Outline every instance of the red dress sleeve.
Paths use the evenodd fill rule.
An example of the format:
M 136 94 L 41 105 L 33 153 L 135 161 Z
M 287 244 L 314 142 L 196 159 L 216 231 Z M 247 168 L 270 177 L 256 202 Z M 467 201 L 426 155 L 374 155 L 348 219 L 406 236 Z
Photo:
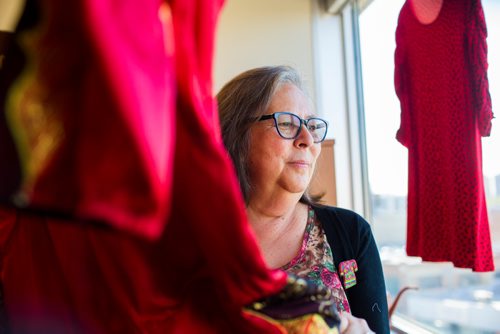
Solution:
M 410 143 L 410 130 L 411 130 L 409 110 L 408 106 L 407 87 L 405 87 L 405 59 L 404 40 L 402 30 L 399 23 L 404 19 L 400 16 L 396 33 L 395 67 L 394 74 L 395 91 L 400 101 L 401 108 L 400 121 L 400 127 L 396 134 L 396 139 L 404 146 L 408 147 Z
M 469 28 L 465 31 L 469 32 L 467 41 L 468 45 L 468 53 L 470 68 L 469 68 L 473 93 L 473 105 L 476 113 L 476 117 L 479 133 L 483 136 L 489 136 L 491 131 L 492 126 L 491 121 L 493 117 L 491 98 L 489 92 L 489 85 L 487 75 L 488 64 L 487 59 L 487 31 L 483 9 L 479 0 L 475 0 L 470 2 L 472 7 L 469 11 L 471 16 L 468 20 Z

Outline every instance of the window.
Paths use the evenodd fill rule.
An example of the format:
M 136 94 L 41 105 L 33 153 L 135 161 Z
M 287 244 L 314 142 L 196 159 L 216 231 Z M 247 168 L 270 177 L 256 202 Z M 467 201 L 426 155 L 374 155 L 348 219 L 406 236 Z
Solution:
M 373 230 L 381 251 L 388 290 L 393 297 L 400 288 L 408 285 L 419 286 L 419 290 L 410 292 L 403 297 L 397 311 L 401 315 L 433 327 L 431 331 L 446 333 L 492 333 L 500 331 L 500 224 L 500 127 L 494 120 L 491 137 L 483 139 L 483 164 L 490 225 L 497 273 L 474 273 L 470 270 L 453 268 L 450 263 L 431 263 L 405 256 L 407 172 L 407 150 L 394 138 L 400 122 L 400 106 L 394 91 L 393 74 L 394 70 L 395 33 L 399 12 L 405 0 L 374 0 L 360 15 L 360 36 L 368 168 Z M 500 103 L 500 2 L 493 0 L 482 0 L 488 28 L 489 66 L 488 74 L 494 110 Z

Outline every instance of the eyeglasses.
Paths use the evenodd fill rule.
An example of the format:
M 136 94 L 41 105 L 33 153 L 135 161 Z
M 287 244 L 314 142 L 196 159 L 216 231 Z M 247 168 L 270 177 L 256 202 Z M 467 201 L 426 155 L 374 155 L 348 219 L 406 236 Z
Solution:
M 307 119 L 303 119 L 293 113 L 287 112 L 276 112 L 276 113 L 261 116 L 257 121 L 263 121 L 269 119 L 273 119 L 278 133 L 283 139 L 294 139 L 298 137 L 302 128 L 303 123 L 313 138 L 314 143 L 319 143 L 325 140 L 328 128 L 328 123 L 324 120 L 320 118 L 314 117 Z

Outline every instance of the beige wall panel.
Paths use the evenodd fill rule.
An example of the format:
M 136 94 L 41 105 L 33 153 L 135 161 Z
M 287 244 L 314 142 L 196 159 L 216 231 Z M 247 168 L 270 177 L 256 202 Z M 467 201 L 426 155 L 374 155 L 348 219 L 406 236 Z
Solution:
M 310 0 L 228 0 L 223 8 L 218 27 L 216 39 L 214 84 L 215 92 L 219 90 L 223 84 L 242 71 L 259 66 L 284 64 L 293 66 L 299 70 L 305 81 L 308 92 L 314 100 L 313 80 L 311 2 Z

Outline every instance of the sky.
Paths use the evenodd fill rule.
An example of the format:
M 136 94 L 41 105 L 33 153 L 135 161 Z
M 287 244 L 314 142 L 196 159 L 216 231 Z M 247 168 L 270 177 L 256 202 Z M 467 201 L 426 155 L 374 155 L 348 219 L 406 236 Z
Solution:
M 396 131 L 399 127 L 400 115 L 399 101 L 394 91 L 394 65 L 395 33 L 398 15 L 405 0 L 376 0 L 360 15 L 360 29 L 364 90 L 368 157 L 368 167 L 370 187 L 373 194 L 398 195 L 407 195 L 407 150 L 395 138 Z M 496 111 L 500 106 L 500 0 L 482 0 L 488 31 L 488 53 L 489 67 L 488 74 L 493 107 L 493 111 L 499 117 L 493 121 L 491 136 L 482 139 L 483 147 L 483 171 L 486 176 L 500 175 L 500 122 L 500 110 Z

